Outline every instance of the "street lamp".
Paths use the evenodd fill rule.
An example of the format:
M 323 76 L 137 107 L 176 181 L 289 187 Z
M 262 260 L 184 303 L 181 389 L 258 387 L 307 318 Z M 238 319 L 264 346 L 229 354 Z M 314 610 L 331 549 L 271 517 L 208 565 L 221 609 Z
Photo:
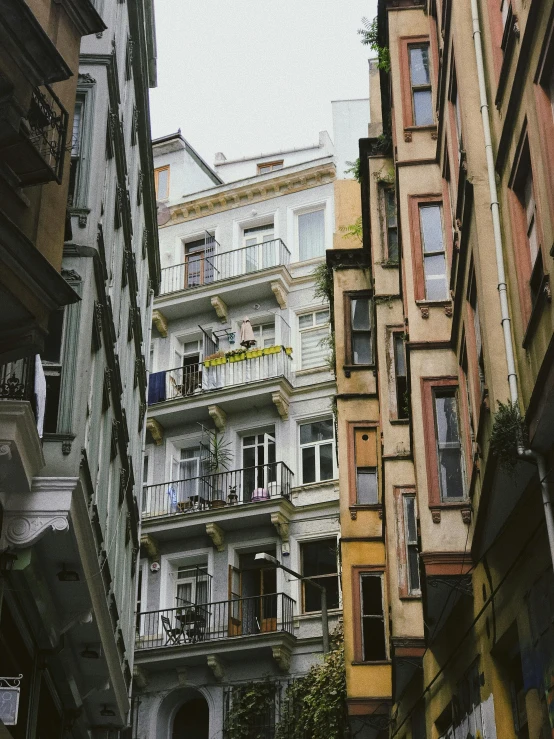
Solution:
M 283 570 L 298 579 L 309 583 L 315 587 L 320 591 L 321 599 L 321 609 L 322 631 L 323 650 L 324 654 L 329 652 L 329 640 L 328 619 L 326 589 L 310 577 L 306 577 L 296 572 L 285 566 L 274 557 L 266 553 L 257 553 L 254 560 L 261 560 L 269 562 L 274 566 Z

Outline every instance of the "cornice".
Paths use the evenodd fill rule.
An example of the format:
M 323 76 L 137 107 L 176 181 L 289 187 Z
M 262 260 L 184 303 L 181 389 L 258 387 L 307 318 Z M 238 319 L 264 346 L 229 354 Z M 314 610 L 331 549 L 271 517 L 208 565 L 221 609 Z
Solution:
M 170 207 L 171 217 L 167 224 L 161 228 L 197 219 L 213 213 L 223 212 L 247 205 L 331 183 L 336 178 L 335 164 L 327 163 L 292 173 L 263 182 L 252 182 L 232 190 L 221 191 L 193 200 Z
M 77 29 L 80 36 L 85 36 L 94 33 L 100 33 L 108 28 L 90 0 L 55 0 L 56 4 L 62 5 L 67 14 Z

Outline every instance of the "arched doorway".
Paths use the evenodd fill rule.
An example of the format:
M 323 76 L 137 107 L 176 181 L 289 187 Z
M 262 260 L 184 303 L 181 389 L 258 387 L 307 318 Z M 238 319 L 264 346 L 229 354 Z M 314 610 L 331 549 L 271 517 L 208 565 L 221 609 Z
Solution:
M 172 739 L 209 739 L 209 709 L 206 700 L 202 697 L 197 697 L 187 701 L 181 706 L 176 715 L 173 724 Z

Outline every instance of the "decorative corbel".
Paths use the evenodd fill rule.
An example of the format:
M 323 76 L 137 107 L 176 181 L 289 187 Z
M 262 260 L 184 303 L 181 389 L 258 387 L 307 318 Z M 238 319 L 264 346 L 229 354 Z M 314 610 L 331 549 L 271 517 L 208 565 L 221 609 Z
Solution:
M 289 401 L 285 397 L 281 391 L 277 391 L 272 394 L 272 401 L 274 405 L 275 405 L 280 416 L 284 420 L 288 420 L 289 416 Z
M 271 288 L 279 305 L 281 309 L 285 309 L 287 306 L 287 293 L 282 284 L 278 280 L 270 283 Z
M 212 296 L 211 299 L 211 304 L 215 311 L 217 316 L 223 324 L 228 322 L 228 309 L 226 303 L 218 296 Z
M 221 659 L 217 655 L 211 654 L 207 656 L 207 662 L 208 666 L 214 674 L 215 679 L 219 682 L 223 680 L 225 676 L 224 665 Z
M 410 131 L 405 131 L 404 134 L 404 140 L 406 143 L 410 143 L 412 140 L 412 132 Z
M 159 551 L 157 542 L 155 538 L 150 535 L 142 535 L 140 542 L 141 547 L 146 554 L 149 559 L 154 560 L 159 559 Z
M 461 509 L 461 513 L 462 519 L 464 524 L 469 525 L 471 522 L 471 508 L 463 508 Z
M 288 672 L 290 669 L 291 656 L 291 652 L 288 648 L 283 645 L 272 647 L 272 655 L 276 662 L 279 668 L 284 672 Z
M 278 535 L 281 539 L 285 543 L 289 541 L 289 520 L 283 513 L 279 511 L 271 514 L 271 522 L 274 526 L 276 530 Z
M 446 316 L 448 317 L 452 317 L 453 313 L 453 308 L 452 303 L 447 303 L 444 307 L 444 311 Z
M 147 687 L 148 681 L 148 674 L 144 668 L 140 666 L 135 665 L 133 669 L 133 681 L 137 688 L 142 690 Z
M 438 509 L 431 511 L 433 523 L 437 524 L 441 522 L 441 511 Z
M 225 545 L 225 534 L 223 530 L 220 526 L 215 523 L 211 522 L 206 524 L 206 533 L 211 539 L 215 548 L 220 552 L 224 551 Z
M 418 306 L 420 307 L 421 315 L 423 319 L 428 319 L 429 317 L 429 307 L 427 306 L 421 305 L 423 306 Z
M 154 326 L 162 337 L 166 338 L 168 334 L 168 324 L 167 319 L 161 311 L 157 309 L 155 309 L 152 314 L 152 322 Z
M 350 516 L 353 521 L 357 520 L 357 510 L 352 508 L 350 508 Z
M 208 412 L 214 423 L 216 427 L 219 431 L 223 432 L 225 429 L 227 418 L 226 413 L 216 404 L 208 406 Z
M 161 445 L 163 442 L 164 431 L 163 427 L 156 419 L 152 418 L 148 418 L 146 425 L 147 430 L 150 434 L 156 445 Z
M 187 678 L 187 670 L 185 667 L 181 667 L 176 670 L 176 671 L 179 684 L 181 687 L 185 687 L 188 685 Z

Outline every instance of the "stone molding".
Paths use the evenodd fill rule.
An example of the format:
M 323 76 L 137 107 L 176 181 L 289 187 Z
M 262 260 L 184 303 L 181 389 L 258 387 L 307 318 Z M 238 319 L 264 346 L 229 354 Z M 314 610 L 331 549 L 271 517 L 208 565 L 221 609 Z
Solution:
M 228 322 L 228 309 L 226 304 L 221 297 L 217 296 L 212 296 L 210 302 L 215 311 L 217 316 L 223 324 Z
M 218 430 L 219 431 L 223 432 L 225 429 L 227 418 L 225 411 L 215 404 L 208 406 L 208 412 Z
M 162 337 L 166 338 L 168 334 L 168 323 L 167 319 L 163 313 L 159 309 L 155 309 L 152 313 L 152 322 L 154 326 Z
M 289 518 L 279 511 L 271 514 L 271 522 L 274 526 L 276 530 L 279 537 L 281 538 L 282 542 L 287 543 L 289 540 Z
M 140 545 L 143 550 L 146 554 L 149 559 L 154 560 L 158 560 L 160 555 L 159 552 L 157 541 L 155 538 L 150 535 L 146 534 L 141 536 Z
M 289 416 L 289 401 L 280 390 L 276 392 L 272 393 L 272 402 L 276 407 L 280 417 L 284 420 L 288 420 Z
M 291 650 L 287 647 L 283 645 L 277 646 L 272 646 L 272 655 L 278 666 L 283 672 L 287 672 L 290 670 L 291 656 Z
M 276 300 L 282 310 L 286 309 L 287 305 L 287 292 L 281 283 L 277 281 L 270 282 L 271 289 L 275 296 Z
M 5 492 L 30 492 L 33 478 L 44 466 L 45 462 L 43 452 L 36 426 L 36 422 L 29 402 L 18 400 L 2 400 L 0 419 L 0 482 Z
M 164 428 L 156 419 L 152 418 L 148 418 L 146 423 L 146 427 L 147 431 L 151 434 L 153 440 L 156 445 L 160 445 L 163 443 L 164 433 Z
M 211 670 L 214 675 L 215 679 L 219 682 L 223 680 L 225 676 L 225 672 L 223 662 L 217 655 L 211 654 L 207 656 L 207 662 L 208 666 Z
M 206 534 L 210 537 L 212 541 L 214 546 L 218 552 L 223 552 L 225 548 L 225 533 L 221 527 L 217 524 L 212 522 L 206 524 Z

